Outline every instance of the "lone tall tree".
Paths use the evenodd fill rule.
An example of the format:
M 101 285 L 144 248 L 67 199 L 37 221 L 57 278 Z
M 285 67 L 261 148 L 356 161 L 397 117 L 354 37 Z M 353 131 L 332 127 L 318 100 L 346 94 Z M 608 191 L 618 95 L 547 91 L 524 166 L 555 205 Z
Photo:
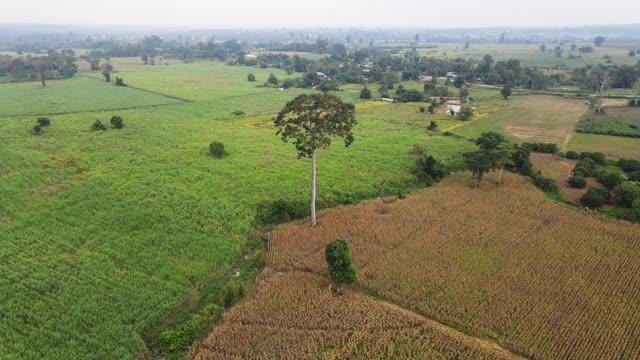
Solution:
M 343 139 L 345 146 L 349 146 L 354 140 L 352 129 L 357 123 L 352 109 L 335 95 L 323 93 L 310 95 L 306 94 L 300 95 L 287 103 L 274 120 L 274 124 L 278 128 L 276 135 L 280 135 L 285 142 L 293 138 L 299 158 L 308 157 L 312 159 L 311 214 L 312 227 L 316 225 L 316 150 L 330 146 L 332 137 L 339 137 Z

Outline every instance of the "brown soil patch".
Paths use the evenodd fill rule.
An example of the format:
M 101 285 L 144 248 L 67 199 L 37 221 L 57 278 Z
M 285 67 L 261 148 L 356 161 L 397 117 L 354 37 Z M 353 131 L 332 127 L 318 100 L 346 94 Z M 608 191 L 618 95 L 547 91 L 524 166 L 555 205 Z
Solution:
M 581 101 L 554 96 L 546 96 L 537 95 L 524 97 L 514 97 L 510 106 L 506 109 L 493 115 L 497 126 L 504 126 L 505 131 L 510 135 L 525 141 L 536 142 L 545 142 L 561 144 L 567 135 L 572 132 L 574 126 L 579 116 L 584 111 L 585 106 Z
M 580 204 L 580 197 L 586 193 L 589 188 L 599 186 L 599 184 L 594 178 L 586 178 L 587 184 L 584 189 L 579 189 L 571 187 L 568 182 L 568 178 L 572 175 L 572 172 L 578 161 L 562 158 L 558 158 L 551 154 L 532 153 L 530 157 L 535 171 L 539 171 L 543 176 L 555 179 L 564 197 L 573 203 Z

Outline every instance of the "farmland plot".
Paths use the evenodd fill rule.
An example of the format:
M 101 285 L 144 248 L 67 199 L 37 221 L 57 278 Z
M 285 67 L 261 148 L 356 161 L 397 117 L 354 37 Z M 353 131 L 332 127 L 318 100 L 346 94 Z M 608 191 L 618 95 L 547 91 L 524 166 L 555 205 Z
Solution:
M 477 191 L 470 188 L 471 180 L 468 174 L 460 173 L 430 189 L 396 202 L 371 201 L 361 205 L 321 212 L 318 229 L 310 229 L 304 220 L 279 227 L 271 238 L 268 266 L 277 271 L 303 270 L 318 273 L 327 270 L 323 254 L 325 244 L 339 238 L 349 241 L 362 285 L 382 297 L 472 335 L 495 340 L 505 348 L 528 357 L 542 359 L 624 359 L 640 357 L 639 306 L 636 300 L 640 294 L 639 264 L 636 260 L 640 253 L 640 225 L 605 218 L 590 212 L 565 208 L 546 198 L 523 177 L 508 175 L 503 186 L 493 186 L 494 175 L 489 176 Z
M 298 271 L 280 273 L 267 269 L 263 275 L 257 290 L 251 299 L 226 314 L 221 325 L 213 330 L 197 347 L 191 355 L 191 359 L 251 359 L 272 358 L 295 359 L 371 359 L 375 358 L 484 359 L 514 359 L 514 355 L 488 342 L 470 337 L 394 305 L 374 299 L 358 292 L 348 290 L 339 296 L 329 289 L 328 282 L 317 275 Z
M 517 140 L 527 142 L 544 142 L 561 144 L 567 136 L 571 133 L 580 113 L 584 111 L 586 107 L 579 100 L 565 99 L 560 97 L 536 95 L 537 96 L 515 96 L 509 99 L 505 108 L 481 119 L 455 129 L 456 133 L 470 137 L 476 137 L 487 131 L 499 131 Z
M 246 94 L 213 101 L 172 103 L 167 105 L 116 111 L 93 111 L 51 116 L 51 125 L 38 137 L 30 132 L 36 120 L 31 116 L 5 117 L 0 124 L 0 275 L 0 350 L 7 358 L 104 358 L 135 359 L 148 349 L 141 335 L 153 323 L 192 295 L 196 302 L 204 296 L 200 290 L 212 281 L 215 300 L 220 294 L 255 222 L 258 204 L 275 199 L 307 202 L 310 162 L 297 159 L 293 146 L 276 137 L 271 118 L 286 102 L 304 90 L 257 89 L 247 81 L 242 68 L 242 77 L 229 89 Z M 416 144 L 427 145 L 434 156 L 446 161 L 474 146 L 450 137 L 428 136 L 422 124 L 365 112 L 363 103 L 354 143 L 349 149 L 337 145 L 320 152 L 318 159 L 318 190 L 320 204 L 336 204 L 336 198 L 346 196 L 358 199 L 415 190 L 419 186 L 411 172 L 414 159 L 409 150 Z M 91 124 L 98 118 L 107 124 L 112 115 L 121 115 L 125 125 L 121 130 L 91 131 Z M 230 156 L 217 160 L 207 154 L 208 144 L 215 140 L 223 142 Z M 135 91 L 84 77 L 71 80 L 121 91 Z M 79 97 L 68 106 L 78 110 L 93 106 Z M 154 71 L 149 81 L 162 82 L 163 73 Z M 202 82 L 209 88 L 216 88 L 215 80 Z M 198 66 L 193 74 L 201 74 Z

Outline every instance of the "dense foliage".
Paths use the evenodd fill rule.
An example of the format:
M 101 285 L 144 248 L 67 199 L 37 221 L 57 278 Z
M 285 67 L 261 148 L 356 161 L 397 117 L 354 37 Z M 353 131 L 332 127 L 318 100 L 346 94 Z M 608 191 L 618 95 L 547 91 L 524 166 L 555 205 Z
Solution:
M 336 240 L 326 246 L 325 254 L 330 278 L 335 282 L 339 284 L 353 284 L 357 282 L 357 276 L 356 269 L 352 261 L 348 244 L 345 240 Z

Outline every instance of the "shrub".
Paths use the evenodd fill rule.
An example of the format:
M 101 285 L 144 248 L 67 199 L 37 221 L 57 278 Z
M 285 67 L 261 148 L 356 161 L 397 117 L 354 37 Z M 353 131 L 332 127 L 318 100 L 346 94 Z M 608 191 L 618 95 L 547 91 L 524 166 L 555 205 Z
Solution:
M 360 94 L 360 98 L 363 99 L 370 99 L 372 98 L 372 94 L 370 90 L 366 87 L 365 87 L 361 90 Z
M 592 152 L 582 152 L 580 156 L 581 159 L 589 159 L 593 160 L 596 164 L 600 165 L 604 165 L 606 162 L 606 158 L 604 154 L 600 152 L 590 153 Z
M 96 119 L 92 126 L 92 130 L 97 131 L 103 131 L 107 129 L 106 127 L 100 120 Z
M 632 208 L 632 213 L 633 219 L 637 221 L 640 220 L 640 199 L 636 199 L 633 203 Z
M 279 81 L 278 80 L 276 76 L 272 73 L 271 72 L 269 76 L 266 84 L 277 85 Z
M 245 112 L 241 110 L 237 110 L 232 112 L 232 115 L 239 116 L 245 115 Z
M 580 160 L 576 165 L 576 166 L 573 170 L 573 174 L 575 175 L 579 175 L 585 177 L 590 177 L 594 175 L 596 165 L 594 161 L 588 158 L 586 159 Z
M 632 207 L 634 202 L 640 198 L 640 183 L 638 182 L 627 181 L 616 186 L 613 190 L 615 200 L 618 205 L 625 207 Z
M 448 172 L 445 165 L 440 162 L 432 156 L 427 154 L 426 149 L 418 146 L 416 146 L 414 150 L 417 156 L 416 163 L 416 168 L 414 169 L 414 173 L 419 180 L 430 184 L 439 181 L 443 178 L 448 175 Z
M 616 171 L 610 171 L 604 170 L 606 171 L 601 171 L 597 173 L 596 177 L 598 181 L 608 189 L 612 189 L 618 185 L 626 181 L 626 177 L 622 174 Z
M 322 81 L 318 88 L 321 91 L 327 93 L 325 92 L 334 91 L 339 91 L 339 84 L 337 81 L 331 80 L 324 80 L 326 81 Z
M 460 111 L 458 114 L 458 119 L 463 121 L 467 121 L 472 119 L 474 115 L 474 111 L 472 107 L 468 106 L 464 106 Z
M 606 203 L 611 200 L 611 195 L 607 189 L 602 187 L 595 187 L 590 189 L 580 198 L 580 202 L 585 206 L 592 208 L 596 208 L 600 207 Z
M 570 150 L 571 151 L 567 151 L 566 155 L 565 155 L 567 159 L 579 159 L 579 155 L 576 151 Z
M 339 284 L 353 284 L 357 282 L 357 276 L 356 269 L 352 262 L 347 242 L 344 240 L 337 240 L 327 245 L 325 253 L 325 257 L 327 262 L 330 276 L 333 281 Z
M 195 314 L 188 320 L 172 329 L 166 329 L 160 332 L 157 337 L 157 344 L 166 351 L 173 351 L 187 348 L 192 345 L 194 341 L 201 337 L 206 328 L 220 319 L 223 312 L 223 308 L 215 304 L 211 304 L 204 307 L 199 313 Z
M 116 86 L 127 86 L 124 82 L 122 78 L 116 77 L 116 83 L 115 81 Z
M 209 144 L 209 154 L 216 158 L 222 158 L 228 155 L 224 148 L 224 144 L 221 142 L 215 141 Z
M 620 168 L 627 173 L 631 173 L 633 172 L 640 171 L 640 162 L 639 160 L 629 159 L 619 159 L 616 164 Z
M 400 96 L 400 101 L 405 102 L 417 102 L 422 101 L 424 97 L 422 93 L 420 91 L 416 90 L 406 90 L 405 92 L 404 90 Z
M 296 201 L 290 201 L 279 199 L 278 200 L 265 202 L 258 205 L 257 210 L 257 219 L 261 224 L 270 225 L 274 225 L 288 222 L 295 219 L 300 219 L 309 216 L 310 209 L 308 202 Z
M 123 119 L 119 116 L 112 116 L 110 120 L 110 122 L 113 127 L 117 129 L 119 129 L 123 128 Z
M 50 119 L 47 117 L 38 117 L 37 120 L 38 124 L 42 127 L 48 127 L 50 124 Z
M 33 134 L 36 135 L 41 135 L 42 133 L 42 126 L 38 124 L 35 124 L 33 128 Z
M 230 283 L 226 285 L 226 286 L 223 292 L 222 304 L 226 309 L 236 304 L 245 294 L 245 288 L 243 284 L 235 283 Z
M 631 181 L 635 181 L 640 182 L 640 170 L 638 171 L 633 172 L 628 175 L 628 180 Z
M 586 181 L 584 177 L 579 175 L 576 175 L 569 177 L 568 181 L 570 186 L 576 188 L 584 188 L 586 185 Z
M 437 130 L 438 126 L 437 122 L 432 120 L 431 122 L 430 120 L 430 125 L 428 126 L 428 130 L 433 131 Z
M 532 152 L 544 153 L 555 154 L 558 150 L 558 148 L 556 144 L 552 143 L 534 143 L 526 142 L 521 145 Z
M 256 78 L 254 74 L 251 73 L 247 75 L 247 78 L 249 82 L 255 82 L 256 80 Z
M 533 178 L 535 186 L 539 188 L 545 192 L 557 193 L 558 191 L 559 190 L 555 180 L 551 178 L 548 178 L 537 174 L 533 176 Z
M 425 108 L 424 106 L 421 106 L 419 109 L 420 112 L 423 113 L 424 113 L 426 109 Z

